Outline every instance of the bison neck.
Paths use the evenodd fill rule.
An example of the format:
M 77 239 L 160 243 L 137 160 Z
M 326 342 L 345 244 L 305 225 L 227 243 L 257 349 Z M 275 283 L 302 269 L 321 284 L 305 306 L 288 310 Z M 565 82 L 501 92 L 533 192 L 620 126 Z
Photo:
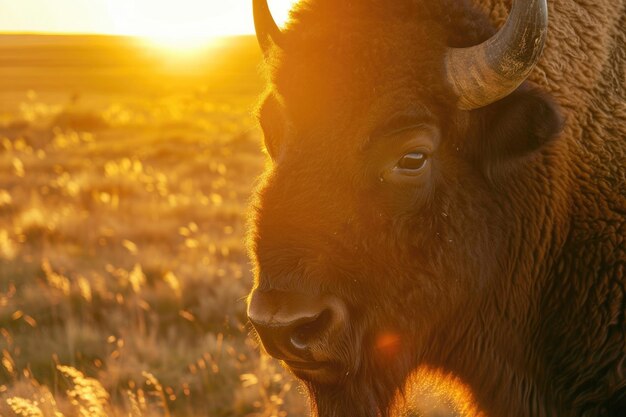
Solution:
M 441 332 L 434 337 L 425 358 L 426 364 L 455 377 L 468 387 L 478 416 L 549 417 L 626 415 L 626 386 L 623 381 L 626 370 L 626 303 L 624 277 L 623 251 L 614 245 L 616 235 L 608 236 L 573 228 L 552 262 L 545 262 L 541 276 L 536 276 L 536 290 L 529 298 L 519 299 L 521 293 L 510 287 L 506 293 L 492 292 L 471 315 L 466 308 Z
M 546 385 L 547 380 L 541 373 L 544 367 L 540 349 L 533 341 L 534 336 L 527 331 L 531 327 L 530 322 L 536 320 L 527 316 L 524 324 L 507 314 L 506 307 L 492 305 L 482 308 L 466 320 L 451 322 L 448 328 L 434 339 L 426 355 L 425 361 L 431 367 L 448 374 L 450 378 L 458 380 L 468 388 L 469 396 L 461 401 L 471 403 L 471 415 L 490 417 L 495 416 L 544 417 L 556 415 L 556 402 Z M 467 410 L 467 404 L 460 403 L 455 407 L 460 410 Z M 489 313 L 498 310 L 499 314 Z

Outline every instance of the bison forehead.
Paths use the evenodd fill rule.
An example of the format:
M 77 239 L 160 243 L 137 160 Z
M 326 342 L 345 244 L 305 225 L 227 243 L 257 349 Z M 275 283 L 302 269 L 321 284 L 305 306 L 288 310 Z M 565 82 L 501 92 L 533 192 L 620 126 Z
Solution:
M 444 67 L 444 56 L 447 46 L 464 46 L 476 44 L 490 36 L 494 30 L 485 19 L 471 10 L 465 1 L 431 1 L 419 0 L 396 2 L 385 2 L 366 0 L 355 2 L 340 2 L 324 0 L 311 0 L 303 3 L 294 13 L 290 25 L 282 34 L 280 48 L 276 48 L 268 66 L 274 92 L 282 97 L 290 122 L 308 132 L 312 129 L 327 126 L 337 127 L 350 123 L 361 127 L 368 122 L 381 123 L 388 114 L 401 111 L 417 102 L 446 109 L 453 107 L 453 98 L 445 80 Z M 392 103 L 383 107 L 383 114 L 369 114 L 373 106 L 385 101 Z
M 394 24 L 387 27 L 381 26 L 365 27 L 359 22 L 346 22 L 345 26 L 356 25 L 340 32 L 301 30 L 296 24 L 285 35 L 286 39 L 281 51 L 277 51 L 272 70 L 272 79 L 276 92 L 282 96 L 292 118 L 297 124 L 318 125 L 322 120 L 335 124 L 337 118 L 355 120 L 375 103 L 390 95 L 396 100 L 409 99 L 413 101 L 433 101 L 452 100 L 444 83 L 443 59 L 445 40 L 441 28 L 433 23 L 417 26 L 408 23 Z

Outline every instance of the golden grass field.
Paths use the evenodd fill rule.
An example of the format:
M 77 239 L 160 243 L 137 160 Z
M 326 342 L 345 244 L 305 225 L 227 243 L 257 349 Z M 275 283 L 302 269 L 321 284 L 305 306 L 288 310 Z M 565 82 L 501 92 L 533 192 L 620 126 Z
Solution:
M 245 245 L 247 203 L 266 161 L 254 115 L 254 106 L 263 86 L 258 48 L 254 37 L 222 39 L 203 55 L 194 57 L 163 53 L 128 37 L 0 36 L 0 416 L 61 417 L 147 416 L 271 417 L 308 415 L 308 405 L 299 385 L 278 362 L 261 353 L 248 331 L 244 300 L 253 282 Z M 448 416 L 448 408 L 436 401 L 406 415 Z
M 0 41 L 0 416 L 259 416 L 306 415 L 305 399 L 292 379 L 276 362 L 260 355 L 258 347 L 247 335 L 244 299 L 251 286 L 250 267 L 244 243 L 247 202 L 265 160 L 253 114 L 255 101 L 262 88 L 256 40 L 245 37 L 221 41 L 197 62 L 180 62 L 188 57 L 169 56 L 125 38 L 1 36 Z

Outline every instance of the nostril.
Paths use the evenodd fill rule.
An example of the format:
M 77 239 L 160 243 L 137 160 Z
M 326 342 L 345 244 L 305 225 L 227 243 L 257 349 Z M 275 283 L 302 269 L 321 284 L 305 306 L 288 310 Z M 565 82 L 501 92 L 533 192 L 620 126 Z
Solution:
M 248 308 L 248 316 L 266 352 L 279 359 L 304 361 L 319 360 L 322 356 L 326 344 L 334 344 L 334 339 L 342 333 L 346 327 L 348 314 L 345 304 L 338 298 L 332 295 L 313 296 L 301 293 L 285 292 L 273 290 L 269 291 L 254 290 L 250 297 Z
M 329 327 L 332 313 L 328 310 L 325 310 L 317 316 L 311 318 L 304 323 L 300 323 L 294 326 L 290 340 L 294 348 L 301 350 L 305 350 L 310 346 L 311 342 L 319 338 L 322 333 Z

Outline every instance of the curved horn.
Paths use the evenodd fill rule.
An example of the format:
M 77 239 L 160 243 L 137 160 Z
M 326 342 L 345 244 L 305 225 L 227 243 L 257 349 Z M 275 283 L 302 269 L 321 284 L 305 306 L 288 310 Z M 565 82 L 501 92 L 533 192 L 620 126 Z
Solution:
M 281 34 L 280 30 L 273 18 L 266 0 L 253 0 L 253 12 L 255 28 L 258 42 L 264 54 L 267 55 L 272 43 L 279 45 L 279 42 Z
M 528 76 L 540 57 L 547 33 L 548 17 L 546 0 L 513 0 L 513 5 L 509 16 L 505 24 L 493 37 L 478 45 L 466 48 L 448 48 L 445 60 L 447 78 L 458 98 L 458 107 L 465 110 L 480 108 L 499 100 L 514 91 Z

